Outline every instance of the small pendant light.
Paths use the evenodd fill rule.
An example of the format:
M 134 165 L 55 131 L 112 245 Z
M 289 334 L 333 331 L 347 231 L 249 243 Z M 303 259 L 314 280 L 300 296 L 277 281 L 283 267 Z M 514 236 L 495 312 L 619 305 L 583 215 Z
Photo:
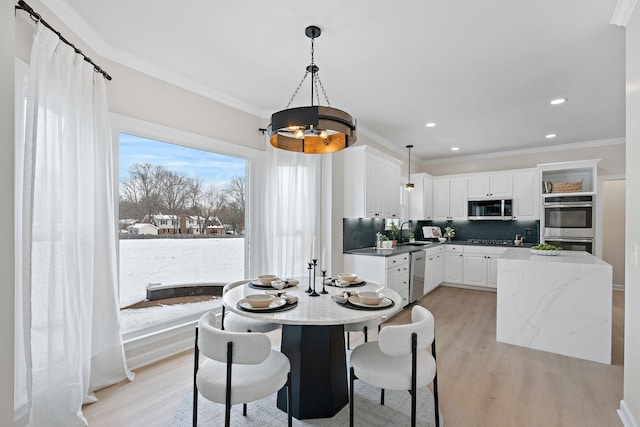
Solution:
M 406 148 L 408 148 L 409 153 L 408 162 L 408 177 L 407 182 L 405 186 L 405 190 L 408 191 L 413 191 L 415 187 L 413 183 L 411 183 L 410 173 L 411 153 L 411 148 L 413 148 L 413 145 L 407 145 Z

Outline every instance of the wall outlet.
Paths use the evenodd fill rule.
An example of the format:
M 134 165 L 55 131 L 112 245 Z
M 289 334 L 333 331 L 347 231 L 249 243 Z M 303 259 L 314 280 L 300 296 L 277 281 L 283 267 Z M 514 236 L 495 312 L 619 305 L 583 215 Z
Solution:
M 532 236 L 532 229 L 528 228 L 526 229 L 525 230 L 525 236 Z

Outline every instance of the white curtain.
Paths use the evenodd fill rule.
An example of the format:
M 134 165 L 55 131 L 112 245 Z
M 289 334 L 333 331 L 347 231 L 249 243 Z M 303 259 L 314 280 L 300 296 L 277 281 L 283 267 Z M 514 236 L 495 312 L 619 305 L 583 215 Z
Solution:
M 27 385 L 31 410 L 31 426 L 69 426 L 86 425 L 81 404 L 95 401 L 92 391 L 131 376 L 126 364 L 120 331 L 117 293 L 116 235 L 113 150 L 104 77 L 47 28 L 38 23 L 31 53 L 24 159 L 22 218 L 22 274 L 24 302 L 24 328 L 28 376 Z
M 276 274 L 282 277 L 306 277 L 311 244 L 315 236 L 315 257 L 320 260 L 319 211 L 319 180 L 321 161 L 321 155 L 313 155 L 296 153 L 274 148 L 267 142 L 265 161 L 265 190 L 263 194 L 263 206 L 261 228 L 264 237 L 262 251 L 261 274 Z

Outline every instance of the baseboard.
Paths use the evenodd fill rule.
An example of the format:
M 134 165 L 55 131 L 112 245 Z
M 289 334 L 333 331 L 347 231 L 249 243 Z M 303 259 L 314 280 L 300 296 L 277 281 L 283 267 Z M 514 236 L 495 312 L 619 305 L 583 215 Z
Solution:
M 473 290 L 477 290 L 496 293 L 498 289 L 488 287 L 469 285 L 461 284 L 448 282 L 444 282 L 439 285 L 441 286 L 452 287 Z
M 620 404 L 620 408 L 617 412 L 624 426 L 625 427 L 640 427 L 640 426 L 631 413 L 625 401 L 621 399 Z
M 30 412 L 28 403 L 26 403 L 14 410 L 14 422 L 13 427 L 26 427 L 30 425 Z

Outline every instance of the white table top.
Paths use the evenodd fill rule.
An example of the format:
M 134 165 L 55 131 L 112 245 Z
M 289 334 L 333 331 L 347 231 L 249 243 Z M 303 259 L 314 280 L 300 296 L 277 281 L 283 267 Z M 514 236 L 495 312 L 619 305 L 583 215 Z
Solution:
M 560 251 L 559 255 L 554 256 L 536 255 L 527 250 L 517 249 L 512 248 L 507 250 L 498 258 L 519 261 L 528 261 L 540 263 L 562 263 L 573 264 L 596 265 L 609 265 L 609 264 L 587 252 L 583 251 L 570 251 L 566 250 Z
M 330 294 L 321 294 L 315 298 L 304 292 L 308 286 L 308 278 L 301 278 L 299 285 L 285 289 L 287 293 L 298 297 L 298 306 L 286 311 L 263 313 L 249 312 L 237 309 L 236 303 L 247 295 L 264 292 L 263 290 L 250 288 L 247 284 L 233 288 L 224 295 L 222 301 L 226 308 L 240 315 L 250 318 L 277 323 L 295 325 L 332 325 L 353 323 L 371 320 L 382 317 L 391 317 L 402 309 L 402 303 L 400 295 L 394 290 L 383 287 L 377 283 L 368 281 L 364 286 L 344 289 L 351 292 L 364 291 L 379 291 L 394 301 L 393 306 L 387 309 L 371 310 L 359 310 L 348 308 L 339 304 L 332 299 L 331 295 L 341 292 L 342 288 L 332 287 L 325 287 Z M 321 277 L 316 280 L 316 292 L 322 291 Z

